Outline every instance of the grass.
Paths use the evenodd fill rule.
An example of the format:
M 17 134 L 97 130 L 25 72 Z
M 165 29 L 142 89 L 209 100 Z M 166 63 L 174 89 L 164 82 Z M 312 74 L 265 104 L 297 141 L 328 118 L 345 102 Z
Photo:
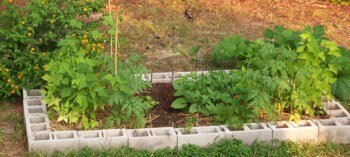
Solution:
M 26 151 L 24 146 L 25 142 L 25 133 L 24 122 L 23 118 L 22 111 L 17 108 L 19 102 L 8 100 L 4 101 L 0 101 L 0 157 L 5 156 L 22 156 L 25 151 Z
M 87 147 L 82 149 L 78 152 L 68 152 L 64 153 L 60 152 L 55 153 L 54 156 L 61 157 L 65 156 L 70 157 L 89 157 L 102 156 L 106 157 L 111 156 L 134 157 L 142 156 L 143 157 L 174 157 L 176 156 L 185 157 L 199 156 L 204 157 L 219 156 L 246 157 L 259 157 L 263 156 L 274 157 L 293 157 L 291 156 L 302 157 L 328 157 L 330 156 L 335 157 L 350 156 L 350 145 L 343 145 L 328 143 L 319 144 L 303 143 L 285 142 L 281 145 L 275 148 L 273 148 L 268 145 L 261 143 L 255 143 L 251 147 L 244 145 L 241 141 L 235 140 L 231 140 L 229 141 L 223 141 L 217 144 L 213 145 L 206 149 L 202 148 L 192 145 L 185 145 L 181 150 L 175 149 L 162 149 L 152 152 L 144 150 L 137 150 L 125 147 L 116 149 L 112 149 L 96 150 Z M 48 156 L 44 154 L 37 152 L 34 152 L 24 155 L 30 157 L 37 157 Z

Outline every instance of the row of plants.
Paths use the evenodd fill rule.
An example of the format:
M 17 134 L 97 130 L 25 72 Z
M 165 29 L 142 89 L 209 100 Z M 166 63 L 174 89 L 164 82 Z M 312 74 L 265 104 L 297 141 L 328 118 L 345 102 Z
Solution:
M 292 142 L 285 142 L 278 146 L 271 148 L 271 146 L 261 143 L 256 143 L 251 146 L 246 146 L 240 141 L 233 140 L 231 141 L 223 141 L 219 143 L 213 145 L 208 148 L 200 148 L 194 145 L 184 145 L 181 150 L 176 149 L 168 149 L 168 148 L 157 150 L 153 152 L 145 150 L 137 150 L 130 148 L 122 147 L 124 148 L 113 149 L 95 150 L 91 148 L 86 147 L 77 152 L 58 152 L 53 155 L 59 157 L 63 156 L 68 157 L 89 157 L 102 156 L 107 157 L 111 156 L 134 157 L 208 157 L 220 157 L 224 156 L 231 157 L 282 157 L 294 157 L 301 156 L 299 157 L 312 156 L 345 156 L 350 155 L 349 146 L 343 145 L 338 145 L 330 143 L 318 144 L 313 144 L 305 143 L 301 144 Z M 41 156 L 47 156 L 38 152 L 34 152 L 26 155 L 32 157 Z
M 145 113 L 156 103 L 151 98 L 147 97 L 136 96 L 151 85 L 140 79 L 139 75 L 148 72 L 146 68 L 137 64 L 142 58 L 137 55 L 131 55 L 122 59 L 117 55 L 113 56 L 119 60 L 115 61 L 106 51 L 112 51 L 109 46 L 118 47 L 110 44 L 117 32 L 116 27 L 118 12 L 106 13 L 101 21 L 88 20 L 89 22 L 83 21 L 93 13 L 103 12 L 105 0 L 34 0 L 29 2 L 24 6 L 17 6 L 11 1 L 2 1 L 0 5 L 4 7 L 0 14 L 2 21 L 0 25 L 0 98 L 6 98 L 21 94 L 21 88 L 29 89 L 42 88 L 49 111 L 50 118 L 76 125 L 80 128 L 87 129 L 102 125 L 97 119 L 96 112 L 106 112 L 107 116 L 105 127 L 123 126 L 130 127 L 143 127 L 146 122 Z
M 283 113 L 288 113 L 290 120 L 300 121 L 302 115 L 307 115 L 314 116 L 322 113 L 322 101 L 324 98 L 328 100 L 334 97 L 347 101 L 350 97 L 350 52 L 324 37 L 324 28 L 321 26 L 316 26 L 312 28 L 308 26 L 303 30 L 299 32 L 289 30 L 277 25 L 273 30 L 268 29 L 264 32 L 265 38 L 264 40 L 249 41 L 238 36 L 226 37 L 213 47 L 211 57 L 215 63 L 220 64 L 229 62 L 234 63 L 239 69 L 229 73 L 221 72 L 211 72 L 206 76 L 202 75 L 198 76 L 194 74 L 183 77 L 178 80 L 174 81 L 173 85 L 176 90 L 175 96 L 178 98 L 172 103 L 172 108 L 188 110 L 191 113 L 201 113 L 205 115 L 214 115 L 214 122 L 230 124 L 234 127 L 240 127 L 244 122 L 251 121 L 257 121 L 262 118 L 266 120 L 278 120 Z

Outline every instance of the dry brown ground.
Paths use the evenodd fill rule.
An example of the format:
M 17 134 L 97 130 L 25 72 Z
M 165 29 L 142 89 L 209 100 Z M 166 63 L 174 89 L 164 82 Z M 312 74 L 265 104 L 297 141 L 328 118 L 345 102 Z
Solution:
M 123 12 L 123 21 L 121 25 L 121 31 L 122 41 L 126 41 L 130 44 L 121 45 L 124 54 L 134 51 L 141 53 L 147 58 L 145 64 L 153 71 L 188 70 L 196 67 L 194 62 L 186 56 L 192 46 L 201 44 L 205 38 L 209 39 L 210 45 L 214 44 L 219 40 L 224 37 L 237 34 L 252 40 L 262 37 L 263 30 L 267 27 L 271 28 L 275 25 L 280 25 L 292 29 L 302 29 L 307 25 L 314 25 L 321 24 L 325 26 L 328 37 L 334 40 L 339 44 L 346 47 L 350 47 L 350 6 L 342 6 L 323 1 L 289 0 L 184 0 L 146 0 L 142 1 L 134 0 L 120 0 L 116 2 L 120 7 Z M 187 8 L 194 20 L 187 20 L 183 14 Z M 199 52 L 206 54 L 210 51 L 210 47 Z

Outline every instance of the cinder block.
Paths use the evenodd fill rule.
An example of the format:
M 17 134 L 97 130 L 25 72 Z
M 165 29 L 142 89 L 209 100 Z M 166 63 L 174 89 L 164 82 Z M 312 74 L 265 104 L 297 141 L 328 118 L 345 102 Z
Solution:
M 103 136 L 106 140 L 105 146 L 108 148 L 118 148 L 124 146 L 128 146 L 128 138 L 129 138 L 127 134 L 125 129 L 110 129 L 106 130 L 103 130 L 102 132 Z
M 346 144 L 350 142 L 350 120 L 349 118 L 345 118 L 343 119 L 333 119 L 315 120 L 315 121 L 319 128 L 319 140 L 320 142 L 324 142 L 329 141 L 327 142 L 341 143 Z
M 331 118 L 335 118 L 336 119 L 341 118 L 341 119 L 343 118 L 350 117 L 350 113 L 338 102 L 334 100 L 330 100 L 332 101 L 322 103 L 324 104 L 324 109 L 328 115 L 330 115 Z
M 168 73 L 151 73 L 151 83 L 170 83 L 172 81 L 171 78 L 168 77 L 168 75 L 171 75 L 171 72 L 166 72 Z
M 27 117 L 35 115 L 39 115 L 39 116 L 43 115 L 47 115 L 47 111 L 46 104 L 45 104 L 41 101 L 42 100 L 37 98 L 35 99 L 23 99 L 23 111 L 25 116 Z
M 309 141 L 317 142 L 318 140 L 318 129 L 316 125 L 311 121 L 300 121 L 297 123 L 292 124 L 291 122 L 283 121 L 282 122 L 272 123 L 268 123 L 268 128 L 269 126 L 272 130 L 273 140 L 273 144 L 274 146 L 278 145 L 282 141 L 286 141 L 286 140 L 298 142 L 306 142 L 304 141 L 311 142 Z
M 40 93 L 41 89 L 33 89 L 28 91 L 25 89 L 21 90 L 23 91 L 23 99 L 40 99 L 42 98 L 42 94 Z
M 29 151 L 36 151 L 45 152 L 49 154 L 53 154 L 56 151 L 66 152 L 73 151 L 77 151 L 79 147 L 78 136 L 76 131 L 56 131 L 58 132 L 53 132 L 39 133 L 34 135 L 34 139 L 28 141 L 28 145 Z
M 166 127 L 164 128 L 151 128 L 128 130 L 127 131 L 129 138 L 129 147 L 137 149 L 141 149 L 154 150 L 162 148 L 174 148 L 177 144 L 177 137 L 174 128 L 170 127 Z
M 200 147 L 207 147 L 214 143 L 218 142 L 223 139 L 225 138 L 225 132 L 221 131 L 220 127 L 216 126 L 204 126 L 202 127 L 194 127 L 189 130 L 187 130 L 184 128 L 178 128 L 174 130 L 176 131 L 178 138 L 178 148 L 182 148 L 182 146 L 188 144 L 192 144 L 196 145 Z
M 142 80 L 145 81 L 150 82 L 151 80 L 151 74 L 142 74 L 141 77 Z
M 92 130 L 90 131 L 79 131 L 77 132 L 79 141 L 79 149 L 84 148 L 82 147 L 99 148 L 105 148 L 106 146 L 106 137 L 105 139 L 102 135 L 102 131 L 100 130 Z
M 221 126 L 221 128 L 225 133 L 226 134 L 225 138 L 228 139 L 237 139 L 242 140 L 243 143 L 247 145 L 251 145 L 256 141 L 262 142 L 268 144 L 272 144 L 272 129 L 268 128 L 266 123 L 246 123 L 245 125 L 244 123 L 243 129 L 239 130 L 231 128 L 227 126 Z

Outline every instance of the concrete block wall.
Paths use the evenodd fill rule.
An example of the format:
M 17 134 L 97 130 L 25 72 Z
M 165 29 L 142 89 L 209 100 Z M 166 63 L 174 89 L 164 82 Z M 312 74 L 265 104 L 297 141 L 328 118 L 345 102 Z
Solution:
M 225 132 L 225 139 L 237 139 L 242 140 L 243 143 L 247 145 L 251 145 L 256 141 L 262 142 L 271 145 L 272 143 L 272 132 L 271 128 L 268 127 L 266 123 L 246 123 L 245 125 L 244 123 L 243 129 L 239 130 L 225 126 L 221 126 L 221 130 Z
M 63 151 L 78 150 L 84 147 L 105 148 L 128 146 L 137 149 L 143 149 L 154 150 L 162 148 L 173 148 L 177 147 L 181 149 L 184 144 L 194 144 L 203 147 L 207 147 L 224 139 L 241 139 L 245 144 L 250 145 L 255 141 L 263 142 L 272 145 L 276 145 L 281 141 L 289 140 L 294 141 L 311 141 L 320 142 L 329 141 L 337 143 L 350 143 L 350 119 L 349 114 L 340 103 L 333 101 L 324 104 L 324 109 L 331 117 L 330 119 L 310 120 L 304 120 L 297 122 L 289 122 L 285 121 L 279 122 L 257 123 L 245 123 L 242 130 L 237 130 L 224 125 L 220 126 L 207 126 L 193 127 L 189 130 L 182 128 L 174 128 L 170 127 L 158 128 L 126 129 L 112 129 L 98 130 L 78 131 L 74 130 L 56 131 L 51 131 L 46 105 L 42 100 L 39 90 L 31 90 L 28 92 L 23 90 L 24 97 L 23 102 L 25 122 L 27 133 L 29 151 L 39 151 L 51 154 L 57 151 Z M 189 74 L 187 73 L 171 73 L 171 77 L 164 74 L 155 76 L 159 78 L 166 78 L 175 79 L 182 75 Z M 342 112 L 341 116 L 337 115 Z
M 170 72 L 156 73 L 152 73 L 144 74 L 141 76 L 142 80 L 147 81 L 153 83 L 170 83 L 175 80 L 179 79 L 181 76 L 185 76 L 190 74 L 193 73 L 197 73 L 197 75 L 205 75 L 209 74 L 210 71 L 198 71 L 194 72 L 188 71 L 184 71 L 186 72 Z M 228 73 L 232 70 L 230 69 L 226 70 L 214 70 L 214 72 L 223 71 L 227 73 Z

